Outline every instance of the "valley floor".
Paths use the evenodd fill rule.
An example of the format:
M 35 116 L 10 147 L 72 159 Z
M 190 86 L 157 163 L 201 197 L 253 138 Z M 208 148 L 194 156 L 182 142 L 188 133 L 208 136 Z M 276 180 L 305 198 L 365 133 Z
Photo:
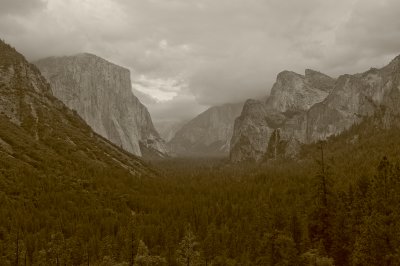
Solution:
M 323 147 L 325 156 L 322 162 L 320 146 L 314 144 L 303 148 L 306 155 L 301 160 L 292 162 L 276 161 L 266 163 L 233 165 L 224 159 L 174 159 L 149 163 L 156 171 L 155 175 L 134 178 L 125 172 L 99 168 L 82 169 L 78 179 L 75 172 L 60 176 L 49 172 L 45 175 L 37 175 L 26 168 L 3 168 L 0 173 L 0 265 L 400 265 L 400 192 L 400 172 L 397 149 L 400 145 L 397 129 L 361 134 L 364 130 L 354 129 L 349 132 L 326 142 Z M 358 139 L 350 146 L 345 144 L 356 132 Z

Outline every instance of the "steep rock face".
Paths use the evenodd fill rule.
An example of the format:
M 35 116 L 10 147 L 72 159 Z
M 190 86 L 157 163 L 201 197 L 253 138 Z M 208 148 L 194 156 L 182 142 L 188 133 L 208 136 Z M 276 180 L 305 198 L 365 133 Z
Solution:
M 247 100 L 243 107 L 243 109 L 240 116 L 235 120 L 233 134 L 231 140 L 230 160 L 235 162 L 240 161 L 250 161 L 255 160 L 257 161 L 262 159 L 266 151 L 270 137 L 273 132 L 272 124 L 280 125 L 285 117 L 276 112 L 272 114 L 266 107 L 265 102 L 254 100 Z
M 359 122 L 363 117 L 372 115 L 381 106 L 385 106 L 391 114 L 398 114 L 400 110 L 399 106 L 400 102 L 400 89 L 399 85 L 400 79 L 400 57 L 397 57 L 388 65 L 381 69 L 371 69 L 361 74 L 351 75 L 344 75 L 339 78 L 332 93 L 322 102 L 313 106 L 309 111 L 307 115 L 307 141 L 310 142 L 338 134 L 347 129 L 355 123 Z
M 250 156 L 250 159 L 258 160 L 264 156 L 271 157 L 271 149 L 280 151 L 285 156 L 291 157 L 301 143 L 311 143 L 340 133 L 369 116 L 384 109 L 386 117 L 397 116 L 400 112 L 400 55 L 386 66 L 380 69 L 373 68 L 361 74 L 349 75 L 342 75 L 336 81 L 318 72 L 307 70 L 304 78 L 294 73 L 282 73 L 278 76 L 278 80 L 271 92 L 271 96 L 266 103 L 266 109 L 278 111 L 286 117 L 281 125 L 274 125 L 268 122 L 251 130 L 245 130 L 247 124 L 242 122 L 248 119 L 261 121 L 268 120 L 269 113 L 251 114 L 242 113 L 243 117 L 239 118 L 235 124 L 235 130 L 233 140 L 246 138 L 246 142 L 240 147 L 236 147 L 232 143 L 231 157 L 233 161 L 249 160 L 248 154 L 255 153 L 259 155 Z M 279 129 L 279 141 L 258 143 L 260 139 L 274 135 L 273 130 Z M 314 89 L 321 90 L 312 97 L 308 97 Z M 282 91 L 282 87 L 285 92 L 276 96 L 275 93 Z M 255 137 L 253 132 L 259 132 L 260 136 Z M 291 94 L 299 99 L 291 99 Z M 386 123 L 391 123 L 389 118 Z M 245 154 L 240 150 L 246 150 Z M 325 99 L 321 100 L 325 94 Z M 272 147 L 268 147 L 272 142 Z M 279 88 L 281 90 L 273 90 Z
M 42 101 L 48 101 L 47 97 L 51 95 L 51 91 L 45 79 L 40 74 L 37 68 L 33 67 L 26 62 L 24 57 L 9 46 L 0 40 L 1 56 L 0 69 L 1 73 L 0 78 L 1 93 L 0 98 L 0 114 L 5 116 L 12 122 L 20 126 L 21 126 L 24 121 L 24 116 L 25 112 L 29 113 L 36 117 L 36 111 L 33 106 L 34 99 L 39 99 Z M 29 99 L 24 99 L 29 97 Z
M 155 122 L 154 124 L 161 137 L 167 142 L 171 141 L 174 136 L 175 136 L 176 132 L 180 130 L 187 122 L 188 121 L 158 121 L 160 122 Z
M 286 138 L 282 133 L 282 128 L 278 128 L 273 131 L 270 137 L 266 153 L 264 156 L 265 159 L 276 159 L 280 158 L 293 159 L 297 155 L 300 150 L 300 142 L 293 136 Z
M 94 131 L 124 149 L 140 157 L 146 149 L 146 154 L 153 150 L 161 155 L 166 153 L 165 144 L 155 129 L 147 109 L 132 92 L 129 70 L 111 63 L 97 56 L 85 53 L 74 56 L 62 57 L 51 57 L 35 62 L 44 76 L 49 82 L 54 95 L 69 107 L 77 112 L 89 125 Z
M 199 156 L 222 155 L 228 155 L 230 148 L 230 140 L 232 136 L 235 117 L 238 117 L 242 109 L 243 103 L 238 104 L 228 104 L 220 106 L 212 107 L 202 113 L 184 125 L 175 135 L 169 143 L 171 151 L 176 155 L 181 156 Z
M 0 41 L 0 168 L 8 168 L 12 167 L 29 169 L 38 174 L 48 173 L 63 176 L 63 172 L 67 166 L 69 171 L 79 173 L 83 168 L 94 167 L 99 169 L 108 168 L 123 171 L 128 170 L 132 175 L 148 175 L 152 171 L 136 157 L 120 149 L 92 131 L 88 125 L 74 112 L 66 107 L 63 103 L 53 96 L 49 85 L 46 80 L 35 66 L 28 63 L 24 57 L 4 42 Z
M 308 110 L 312 105 L 325 99 L 332 88 L 335 80 L 321 73 L 307 69 L 304 76 L 290 71 L 284 71 L 278 74 L 276 83 L 272 87 L 270 96 L 266 102 L 268 108 L 281 112 L 295 112 Z
M 271 93 L 265 102 L 255 101 L 251 100 L 247 101 L 239 118 L 235 120 L 234 132 L 231 141 L 231 148 L 230 157 L 232 162 L 245 161 L 259 161 L 267 156 L 271 135 L 279 129 L 279 147 L 290 147 L 290 149 L 285 149 L 283 153 L 285 157 L 293 157 L 293 153 L 298 150 L 298 142 L 306 140 L 306 134 L 307 126 L 305 114 L 308 109 L 315 104 L 324 100 L 332 89 L 334 84 L 335 80 L 321 73 L 311 70 L 306 70 L 304 76 L 293 72 L 285 71 L 278 74 L 276 82 L 271 90 Z

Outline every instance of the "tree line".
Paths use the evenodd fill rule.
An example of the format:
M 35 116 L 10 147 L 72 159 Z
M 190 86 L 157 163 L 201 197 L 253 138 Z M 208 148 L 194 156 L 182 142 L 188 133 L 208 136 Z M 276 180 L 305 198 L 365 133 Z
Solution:
M 153 163 L 160 173 L 156 176 L 135 178 L 124 171 L 97 166 L 78 169 L 65 167 L 64 173 L 46 171 L 39 174 L 28 165 L 0 167 L 0 265 L 251 265 L 400 265 L 400 165 L 396 148 L 400 142 L 397 129 L 365 133 L 356 128 L 357 136 L 347 133 L 322 143 L 305 147 L 310 157 L 291 162 L 276 160 L 261 164 L 231 165 L 222 160 L 175 160 Z

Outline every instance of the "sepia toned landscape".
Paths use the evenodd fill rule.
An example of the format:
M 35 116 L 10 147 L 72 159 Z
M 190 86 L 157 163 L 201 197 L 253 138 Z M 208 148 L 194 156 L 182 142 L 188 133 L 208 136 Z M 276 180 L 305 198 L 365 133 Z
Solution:
M 293 266 L 400 266 L 400 36 L 399 3 L 394 0 L 341 0 L 337 1 L 299 0 L 229 0 L 1 0 L 0 5 L 0 266 L 40 265 L 147 266 Z

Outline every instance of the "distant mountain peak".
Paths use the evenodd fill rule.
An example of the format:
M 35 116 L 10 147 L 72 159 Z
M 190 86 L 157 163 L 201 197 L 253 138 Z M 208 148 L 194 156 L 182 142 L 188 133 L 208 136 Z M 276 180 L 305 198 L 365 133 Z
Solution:
M 400 63 L 400 54 L 396 56 L 390 63 L 390 64 L 393 63 Z
M 382 69 L 385 69 L 398 70 L 400 66 L 400 55 L 396 56 L 394 59 L 393 58 L 387 66 Z
M 291 80 L 294 78 L 301 78 L 302 76 L 302 75 L 292 71 L 286 70 L 284 70 L 279 73 L 278 74 L 276 78 L 277 81 L 283 81 L 281 82 L 288 80 L 290 81 Z
M 231 161 L 260 160 L 264 158 L 270 144 L 270 138 L 279 128 L 280 142 L 274 144 L 289 147 L 294 153 L 298 144 L 312 142 L 338 134 L 349 128 L 364 117 L 368 117 L 376 112 L 380 106 L 384 106 L 394 114 L 400 113 L 400 93 L 398 89 L 400 77 L 400 56 L 399 55 L 386 66 L 380 69 L 372 68 L 366 72 L 352 75 L 346 74 L 334 79 L 324 74 L 314 70 L 306 69 L 304 76 L 288 71 L 284 71 L 279 74 L 266 103 L 247 101 L 240 116 L 235 123 L 235 129 L 231 143 Z
M 169 143 L 170 148 L 173 153 L 178 156 L 220 156 L 228 154 L 230 147 L 230 141 L 233 130 L 234 120 L 241 114 L 243 103 L 234 103 L 232 104 L 227 104 L 211 107 L 182 126 L 176 133 Z
M 305 69 L 305 76 L 308 77 L 306 76 L 321 75 L 329 77 L 327 75 L 319 71 L 311 69 Z
M 282 112 L 303 111 L 308 109 L 314 104 L 323 100 L 328 95 L 329 91 L 333 88 L 334 80 L 328 76 L 319 72 L 307 69 L 305 72 L 305 76 L 299 74 L 291 71 L 283 71 L 278 74 L 277 79 L 271 90 L 270 96 L 267 100 L 267 108 Z
M 328 75 L 318 71 L 310 69 L 305 69 L 305 77 L 308 79 L 319 79 L 334 80 L 333 78 Z

